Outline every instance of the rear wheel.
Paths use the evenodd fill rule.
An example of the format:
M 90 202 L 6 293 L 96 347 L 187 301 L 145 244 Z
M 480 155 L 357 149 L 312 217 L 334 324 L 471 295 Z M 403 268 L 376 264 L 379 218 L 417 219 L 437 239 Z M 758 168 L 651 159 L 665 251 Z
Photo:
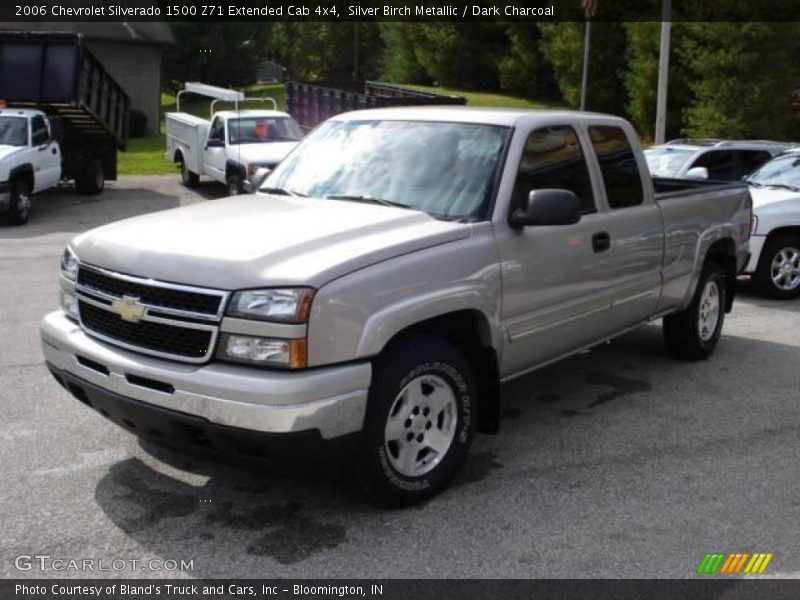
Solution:
M 227 176 L 226 181 L 228 188 L 228 194 L 232 196 L 238 195 L 244 192 L 243 185 L 243 180 L 240 174 L 233 172 Z
M 15 180 L 12 184 L 8 214 L 9 222 L 13 225 L 23 225 L 29 220 L 31 205 L 31 188 L 29 183 L 24 180 Z
M 725 276 L 722 268 L 716 261 L 710 260 L 704 266 L 694 295 L 690 304 L 685 310 L 668 316 L 663 319 L 663 330 L 666 346 L 677 357 L 689 360 L 698 360 L 706 358 L 714 351 L 720 337 L 725 315 L 726 297 Z
M 419 336 L 398 343 L 389 349 L 375 362 L 359 462 L 361 480 L 370 494 L 381 503 L 391 506 L 406 506 L 426 500 L 444 490 L 464 462 L 474 435 L 477 395 L 477 388 L 468 362 L 457 348 L 442 339 Z
M 183 185 L 190 188 L 197 186 L 199 182 L 199 175 L 189 170 L 182 156 L 181 156 L 178 162 L 180 170 L 181 178 Z
M 95 159 L 91 159 L 84 162 L 76 177 L 75 182 L 76 191 L 80 194 L 85 195 L 95 195 L 101 193 L 104 188 L 104 175 L 102 161 Z
M 759 288 L 765 295 L 777 299 L 791 299 L 800 296 L 800 238 L 787 235 L 778 235 L 769 239 L 762 250 L 754 279 Z

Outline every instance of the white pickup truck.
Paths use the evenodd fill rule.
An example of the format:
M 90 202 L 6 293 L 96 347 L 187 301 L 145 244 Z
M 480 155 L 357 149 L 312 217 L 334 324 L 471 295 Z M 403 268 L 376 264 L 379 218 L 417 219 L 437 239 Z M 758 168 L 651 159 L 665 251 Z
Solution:
M 253 191 L 253 179 L 259 169 L 272 169 L 294 148 L 303 135 L 301 128 L 288 113 L 275 110 L 238 110 L 238 103 L 247 100 L 241 92 L 197 83 L 187 83 L 185 91 L 217 98 L 211 105 L 212 112 L 216 101 L 236 102 L 236 110 L 214 112 L 210 121 L 186 112 L 166 113 L 166 158 L 179 165 L 182 181 L 189 188 L 198 183 L 200 175 L 205 175 L 228 186 L 229 195 L 236 195 L 246 191 Z
M 32 109 L 0 108 L 0 212 L 5 211 L 9 222 L 14 225 L 22 225 L 29 220 L 32 195 L 56 186 L 63 179 L 69 178 L 70 170 L 62 169 L 64 159 L 60 145 L 52 136 L 50 121 L 42 111 Z M 104 177 L 101 161 L 86 161 L 83 168 L 73 175 L 78 193 L 93 194 L 101 192 L 104 186 Z

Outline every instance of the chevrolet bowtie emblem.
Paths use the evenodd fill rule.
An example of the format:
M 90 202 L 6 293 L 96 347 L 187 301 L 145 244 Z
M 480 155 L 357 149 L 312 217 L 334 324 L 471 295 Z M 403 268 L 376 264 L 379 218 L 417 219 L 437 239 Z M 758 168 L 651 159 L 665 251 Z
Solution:
M 139 298 L 130 296 L 123 296 L 123 299 L 111 301 L 111 310 L 120 316 L 124 320 L 130 322 L 139 322 L 145 314 L 146 310 L 144 306 L 138 302 Z

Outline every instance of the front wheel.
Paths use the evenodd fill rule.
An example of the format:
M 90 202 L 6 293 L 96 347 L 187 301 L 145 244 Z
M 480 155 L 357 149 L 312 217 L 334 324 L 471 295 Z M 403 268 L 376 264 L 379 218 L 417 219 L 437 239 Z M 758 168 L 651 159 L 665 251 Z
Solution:
M 13 225 L 24 225 L 28 220 L 30 215 L 31 203 L 31 187 L 25 180 L 17 180 L 12 183 L 11 189 L 10 202 L 8 211 L 9 217 L 9 222 Z
M 800 239 L 786 235 L 779 235 L 769 239 L 762 251 L 754 278 L 760 290 L 769 297 L 782 300 L 795 298 L 800 296 Z
M 226 181 L 228 188 L 228 195 L 233 196 L 238 195 L 243 193 L 244 189 L 242 177 L 237 173 L 234 172 L 229 174 L 226 179 Z
M 370 495 L 382 504 L 397 507 L 415 504 L 434 496 L 446 488 L 465 460 L 474 435 L 477 403 L 477 389 L 469 363 L 458 349 L 446 341 L 420 335 L 395 344 L 376 360 L 373 371 L 373 382 L 370 391 L 359 465 L 361 479 Z
M 670 315 L 663 319 L 663 330 L 666 346 L 677 357 L 689 360 L 700 360 L 708 357 L 714 350 L 720 337 L 725 316 L 726 296 L 726 285 L 724 272 L 716 261 L 711 260 L 704 265 L 695 293 L 689 306 L 681 312 Z

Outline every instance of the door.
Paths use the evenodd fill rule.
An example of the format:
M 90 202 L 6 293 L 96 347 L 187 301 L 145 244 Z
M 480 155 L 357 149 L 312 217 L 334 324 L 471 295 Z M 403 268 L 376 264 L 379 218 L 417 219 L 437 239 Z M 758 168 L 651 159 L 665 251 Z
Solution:
M 651 195 L 645 193 L 641 171 L 647 167 L 637 161 L 629 136 L 621 127 L 606 125 L 590 125 L 587 131 L 600 172 L 607 211 L 604 215 L 601 229 L 608 239 L 606 280 L 613 288 L 612 309 L 607 316 L 608 324 L 614 331 L 620 331 L 649 319 L 655 310 L 661 292 L 664 237 L 664 227 L 661 212 Z
M 33 154 L 35 191 L 37 192 L 57 185 L 61 177 L 61 157 L 58 144 L 52 140 L 47 123 L 42 116 L 34 116 L 31 120 L 31 137 Z
M 495 227 L 501 263 L 503 289 L 502 318 L 506 341 L 502 359 L 502 376 L 506 377 L 521 372 L 602 339 L 610 331 L 603 314 L 611 308 L 612 294 L 608 278 L 613 266 L 601 235 L 604 215 L 600 212 L 586 159 L 586 153 L 575 130 L 571 126 L 559 125 L 534 129 L 528 133 L 521 155 L 510 205 L 511 211 L 526 202 L 530 191 L 551 188 L 573 191 L 581 202 L 581 218 L 577 224 L 554 226 L 535 226 L 516 229 L 499 223 Z
M 209 130 L 208 139 L 205 146 L 203 155 L 204 169 L 205 173 L 214 179 L 221 182 L 225 183 L 226 151 L 225 142 L 226 138 L 225 131 L 225 123 L 223 118 L 218 116 L 213 119 Z

